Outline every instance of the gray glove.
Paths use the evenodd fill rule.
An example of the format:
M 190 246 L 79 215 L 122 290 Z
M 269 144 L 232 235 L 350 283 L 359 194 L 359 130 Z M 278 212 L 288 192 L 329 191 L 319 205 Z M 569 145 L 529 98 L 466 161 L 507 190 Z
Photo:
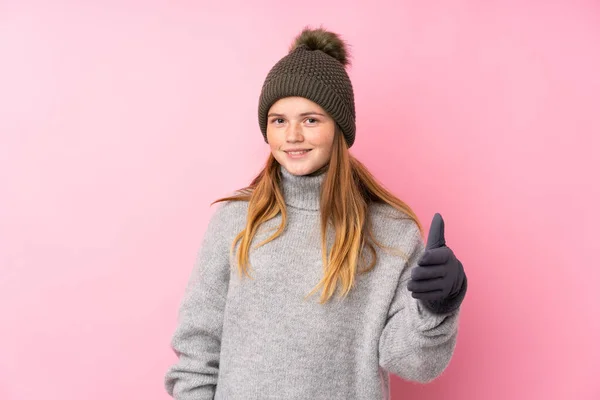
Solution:
M 435 313 L 446 313 L 451 312 L 459 308 L 466 294 L 467 286 L 467 278 L 461 262 L 456 257 L 451 249 L 446 246 L 444 234 L 444 222 L 440 214 L 435 213 L 429 233 L 425 251 L 418 262 L 418 266 L 413 269 L 407 287 L 412 293 L 412 297 L 419 299 L 428 309 Z

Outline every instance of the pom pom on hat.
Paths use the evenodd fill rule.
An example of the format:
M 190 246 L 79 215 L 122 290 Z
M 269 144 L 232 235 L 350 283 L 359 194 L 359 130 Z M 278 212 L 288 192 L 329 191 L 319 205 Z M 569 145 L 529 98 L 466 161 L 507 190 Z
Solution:
M 295 39 L 290 47 L 289 52 L 291 52 L 301 45 L 305 46 L 310 50 L 320 50 L 341 62 L 345 66 L 350 65 L 348 46 L 341 38 L 338 34 L 326 30 L 322 28 L 312 29 L 306 27 Z

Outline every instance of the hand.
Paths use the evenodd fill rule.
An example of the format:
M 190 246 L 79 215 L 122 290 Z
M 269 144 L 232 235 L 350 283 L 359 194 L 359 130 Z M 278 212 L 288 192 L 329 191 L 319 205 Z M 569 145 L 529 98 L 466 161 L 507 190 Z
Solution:
M 456 257 L 451 249 L 446 246 L 444 234 L 444 222 L 440 214 L 436 213 L 433 218 L 428 237 L 425 251 L 418 262 L 418 266 L 411 271 L 411 279 L 406 287 L 412 292 L 412 297 L 419 299 L 432 311 L 442 313 L 453 311 L 459 307 L 465 295 L 467 286 L 467 279 L 462 264 Z

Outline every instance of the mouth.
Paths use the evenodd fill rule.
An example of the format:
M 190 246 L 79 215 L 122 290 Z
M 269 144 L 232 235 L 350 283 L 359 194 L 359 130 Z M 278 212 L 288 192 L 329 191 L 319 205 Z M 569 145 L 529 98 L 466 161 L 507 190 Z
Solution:
M 298 150 L 288 151 L 284 151 L 290 159 L 300 159 L 306 157 L 307 155 L 312 149 L 305 149 L 303 150 Z
M 284 152 L 290 155 L 298 156 L 301 155 L 305 154 L 311 151 L 313 149 L 303 149 L 303 150 L 285 151 Z

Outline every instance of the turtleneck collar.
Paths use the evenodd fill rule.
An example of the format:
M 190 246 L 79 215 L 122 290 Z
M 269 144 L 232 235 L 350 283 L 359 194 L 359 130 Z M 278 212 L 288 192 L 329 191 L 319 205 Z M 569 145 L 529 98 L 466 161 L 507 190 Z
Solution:
M 320 189 L 326 175 L 326 170 L 320 171 L 309 175 L 297 176 L 292 174 L 281 165 L 279 167 L 281 174 L 281 184 L 286 205 L 296 208 L 305 210 L 318 211 L 320 208 Z

